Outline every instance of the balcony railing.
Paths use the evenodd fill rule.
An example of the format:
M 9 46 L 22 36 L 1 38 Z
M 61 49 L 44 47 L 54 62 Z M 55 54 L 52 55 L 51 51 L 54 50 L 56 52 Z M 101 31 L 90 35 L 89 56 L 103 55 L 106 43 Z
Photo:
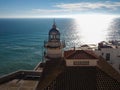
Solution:
M 62 54 L 48 54 L 46 55 L 45 56 L 45 57 L 50 58 L 61 58 L 62 56 Z
M 60 47 L 64 48 L 65 46 L 65 41 L 53 41 L 55 42 L 49 41 L 44 41 L 44 47 Z

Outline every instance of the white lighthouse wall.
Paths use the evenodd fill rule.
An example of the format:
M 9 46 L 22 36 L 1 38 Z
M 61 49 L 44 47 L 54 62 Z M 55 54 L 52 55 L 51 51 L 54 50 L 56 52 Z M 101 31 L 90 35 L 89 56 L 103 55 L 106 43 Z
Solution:
M 62 49 L 56 48 L 58 49 L 47 49 L 47 56 L 55 58 L 60 57 L 62 57 Z

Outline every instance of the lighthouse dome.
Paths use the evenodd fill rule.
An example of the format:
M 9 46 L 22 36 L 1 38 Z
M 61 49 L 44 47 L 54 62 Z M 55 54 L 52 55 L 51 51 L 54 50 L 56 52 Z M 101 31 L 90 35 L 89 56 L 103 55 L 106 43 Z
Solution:
M 49 34 L 49 41 L 56 41 L 60 40 L 60 33 L 58 28 L 56 28 L 56 24 L 54 23 L 52 27 L 52 29 L 50 29 Z
M 54 35 L 52 34 L 56 35 L 54 34 L 59 35 L 60 35 L 60 33 L 57 28 L 53 28 L 49 31 L 49 35 Z

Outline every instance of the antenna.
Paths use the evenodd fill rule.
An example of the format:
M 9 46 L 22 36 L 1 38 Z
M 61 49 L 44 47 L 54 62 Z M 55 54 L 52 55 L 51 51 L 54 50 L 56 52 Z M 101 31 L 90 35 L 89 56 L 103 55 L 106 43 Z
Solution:
M 53 28 L 57 28 L 56 27 L 55 17 L 53 20 Z
M 54 17 L 54 22 L 53 20 L 54 24 L 56 24 L 55 19 Z

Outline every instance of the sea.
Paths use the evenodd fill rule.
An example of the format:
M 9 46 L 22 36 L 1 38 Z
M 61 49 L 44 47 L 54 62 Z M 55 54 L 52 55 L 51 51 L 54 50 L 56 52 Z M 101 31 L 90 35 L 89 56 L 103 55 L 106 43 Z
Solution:
M 19 70 L 31 70 L 43 59 L 44 45 L 44 40 L 47 40 L 49 31 L 52 27 L 54 19 L 52 18 L 1 18 L 0 21 L 0 76 Z M 79 47 L 84 44 L 96 44 L 101 41 L 118 40 L 120 40 L 120 18 L 118 17 L 114 18 L 98 19 L 92 19 L 84 18 L 86 19 L 80 18 L 56 18 L 55 21 L 56 25 L 60 32 L 61 36 L 61 40 L 65 40 L 66 45 L 65 50 L 66 50 L 72 47 Z

